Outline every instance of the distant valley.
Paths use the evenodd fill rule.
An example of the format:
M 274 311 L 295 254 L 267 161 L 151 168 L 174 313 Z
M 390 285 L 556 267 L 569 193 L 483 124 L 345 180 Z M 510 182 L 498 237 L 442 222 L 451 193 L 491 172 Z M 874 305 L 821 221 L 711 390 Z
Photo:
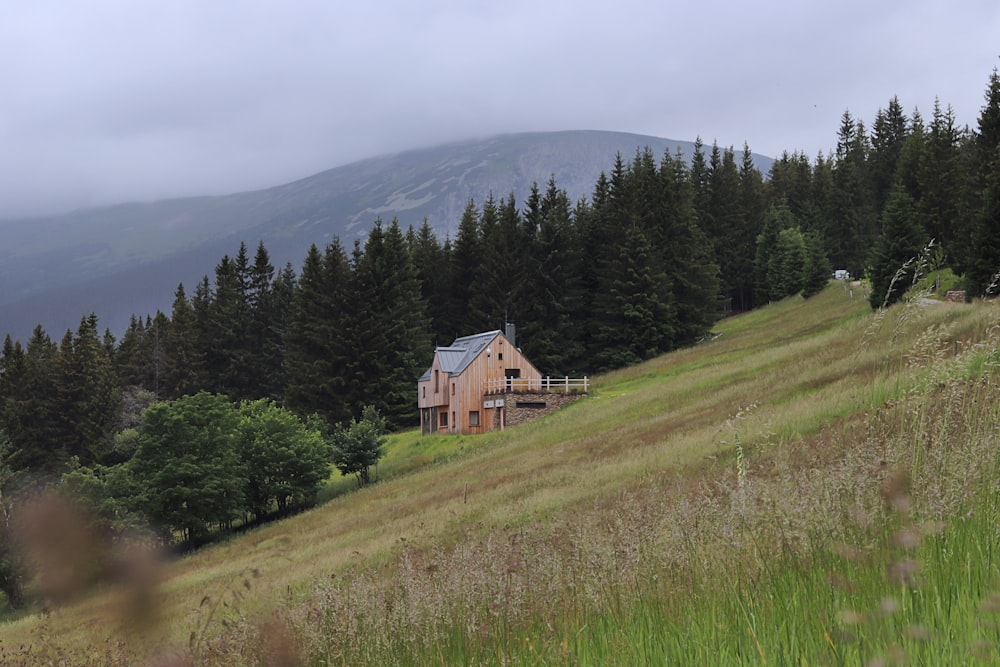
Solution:
M 202 275 L 209 274 L 223 254 L 235 254 L 242 240 L 252 249 L 263 240 L 278 268 L 290 262 L 297 272 L 311 242 L 322 245 L 338 235 L 348 247 L 355 238 L 363 238 L 378 217 L 387 222 L 396 216 L 404 228 L 428 220 L 440 237 L 454 234 L 462 212 L 469 198 L 481 203 L 491 192 L 499 199 L 513 193 L 521 206 L 535 181 L 543 188 L 552 175 L 573 201 L 590 196 L 599 173 L 610 171 L 617 153 L 628 159 L 647 145 L 657 155 L 680 152 L 689 159 L 694 143 L 641 135 L 592 130 L 502 135 L 378 157 L 331 169 L 301 180 L 263 190 L 221 196 L 174 199 L 148 203 L 132 203 L 41 218 L 0 221 L 0 331 L 25 341 L 39 322 L 56 341 L 67 328 L 76 328 L 81 316 L 95 312 L 103 326 L 119 334 L 133 313 L 142 316 L 169 309 L 177 284 L 183 282 L 189 293 Z M 756 167 L 766 174 L 774 160 L 755 154 Z

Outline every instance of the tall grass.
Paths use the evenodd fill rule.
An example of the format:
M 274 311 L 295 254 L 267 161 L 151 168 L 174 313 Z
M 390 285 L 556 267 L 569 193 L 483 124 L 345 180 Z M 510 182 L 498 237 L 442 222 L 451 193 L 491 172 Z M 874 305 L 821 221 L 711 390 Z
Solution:
M 719 324 L 714 341 L 597 379 L 592 396 L 545 420 L 482 439 L 468 439 L 441 457 L 451 440 L 404 439 L 397 453 L 398 477 L 361 491 L 338 495 L 323 508 L 250 533 L 169 566 L 162 590 L 160 640 L 138 645 L 101 626 L 100 598 L 56 612 L 42 625 L 23 622 L 0 633 L 5 648 L 25 641 L 37 653 L 43 627 L 48 649 L 128 664 L 140 657 L 171 655 L 201 664 L 560 664 L 975 664 L 996 658 L 1000 577 L 993 520 L 998 502 L 997 334 L 995 309 L 987 305 L 902 306 L 873 317 L 860 300 L 833 286 L 810 301 L 795 299 Z M 229 584 L 250 567 L 261 572 L 237 601 Z M 229 602 L 209 625 L 199 599 Z M 198 633 L 197 653 L 184 646 L 192 629 Z M 408 452 L 438 463 L 412 464 Z
M 904 341 L 907 353 L 888 357 L 871 395 L 873 410 L 799 439 L 757 448 L 749 464 L 737 431 L 746 415 L 738 414 L 725 423 L 733 432 L 732 470 L 720 473 L 717 466 L 640 479 L 614 497 L 543 524 L 468 534 L 451 548 L 405 549 L 391 588 L 378 587 L 379 575 L 364 574 L 323 588 L 341 594 L 365 582 L 366 594 L 326 610 L 379 625 L 380 609 L 394 609 L 392 625 L 376 635 L 393 638 L 382 645 L 359 627 L 345 633 L 311 627 L 316 637 L 357 637 L 359 645 L 340 643 L 334 655 L 322 649 L 312 654 L 315 661 L 376 659 L 396 664 L 899 664 L 990 664 L 1000 648 L 1000 564 L 993 557 L 1000 539 L 993 525 L 998 503 L 1000 413 L 993 397 L 999 388 L 996 375 L 969 377 L 995 351 L 987 345 L 969 346 L 959 358 L 941 344 L 954 332 L 901 309 L 890 323 L 889 342 Z M 698 478 L 698 484 L 680 483 L 679 474 Z M 869 345 L 886 339 L 866 330 Z M 300 619 L 303 635 L 310 632 L 309 619 Z

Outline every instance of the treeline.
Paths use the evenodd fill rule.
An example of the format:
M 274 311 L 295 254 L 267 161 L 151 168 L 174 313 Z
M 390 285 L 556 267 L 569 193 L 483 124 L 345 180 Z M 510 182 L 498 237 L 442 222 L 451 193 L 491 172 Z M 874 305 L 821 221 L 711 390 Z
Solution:
M 0 428 L 9 444 L 10 469 L 57 478 L 69 465 L 114 465 L 128 459 L 121 435 L 138 424 L 145 404 L 208 392 L 235 403 L 265 398 L 303 418 L 314 415 L 328 425 L 347 423 L 369 405 L 386 418 L 390 429 L 412 425 L 416 420 L 415 380 L 431 361 L 434 345 L 448 344 L 456 336 L 518 324 L 518 344 L 543 372 L 554 376 L 590 374 L 631 364 L 700 340 L 718 317 L 801 292 L 807 296 L 822 288 L 834 267 L 871 278 L 873 306 L 898 298 L 903 281 L 891 279 L 934 238 L 938 263 L 962 275 L 971 297 L 994 291 L 1000 260 L 1000 81 L 993 71 L 976 131 L 958 127 L 951 109 L 936 103 L 928 123 L 916 109 L 907 116 L 895 96 L 876 116 L 871 128 L 844 112 L 833 156 L 783 153 L 765 177 L 755 168 L 748 145 L 741 152 L 697 142 L 691 159 L 641 150 L 628 160 L 619 155 L 588 198 L 572 203 L 553 178 L 520 203 L 513 196 L 468 203 L 453 237 L 438 238 L 427 222 L 417 228 L 376 222 L 364 241 L 345 248 L 338 239 L 309 249 L 300 269 L 274 267 L 262 242 L 253 254 L 245 244 L 189 289 L 178 286 L 171 312 L 134 318 L 120 340 L 100 331 L 96 315 L 86 316 L 56 344 L 40 326 L 26 343 L 6 337 L 0 357 Z

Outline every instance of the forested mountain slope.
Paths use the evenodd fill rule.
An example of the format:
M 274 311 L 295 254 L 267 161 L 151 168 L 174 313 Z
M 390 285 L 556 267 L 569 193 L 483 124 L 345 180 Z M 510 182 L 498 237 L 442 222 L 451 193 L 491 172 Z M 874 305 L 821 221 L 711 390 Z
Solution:
M 94 311 L 112 331 L 121 332 L 132 313 L 142 315 L 169 308 L 176 285 L 210 273 L 216 260 L 245 240 L 251 247 L 264 240 L 279 268 L 289 261 L 298 268 L 311 242 L 323 245 L 337 235 L 349 247 L 355 238 L 362 238 L 379 216 L 387 223 L 396 216 L 403 228 L 420 225 L 425 217 L 439 236 L 454 235 L 463 210 L 470 198 L 482 203 L 491 192 L 499 199 L 513 193 L 519 202 L 527 197 L 532 182 L 543 184 L 553 175 L 572 201 L 590 196 L 598 175 L 609 168 L 618 152 L 629 160 L 638 149 L 649 146 L 658 157 L 665 152 L 690 156 L 694 144 L 649 136 L 599 131 L 556 132 L 515 134 L 455 143 L 364 160 L 261 191 L 147 203 L 132 203 L 36 219 L 0 222 L 0 337 L 6 332 L 24 340 L 39 322 L 53 334 L 77 325 L 80 316 Z M 772 161 L 755 155 L 758 168 L 766 174 Z

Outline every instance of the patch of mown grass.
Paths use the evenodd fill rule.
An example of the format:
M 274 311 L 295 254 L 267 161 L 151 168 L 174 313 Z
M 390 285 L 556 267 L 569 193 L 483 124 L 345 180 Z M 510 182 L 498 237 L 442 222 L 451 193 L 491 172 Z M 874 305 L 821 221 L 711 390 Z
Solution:
M 376 482 L 385 482 L 431 464 L 444 462 L 469 452 L 472 448 L 481 446 L 493 436 L 489 434 L 483 437 L 457 436 L 435 434 L 425 436 L 417 429 L 390 434 L 384 447 L 384 455 L 376 469 Z M 343 475 L 334 469 L 330 478 L 317 495 L 317 503 L 322 504 L 344 494 L 359 489 L 356 477 Z

